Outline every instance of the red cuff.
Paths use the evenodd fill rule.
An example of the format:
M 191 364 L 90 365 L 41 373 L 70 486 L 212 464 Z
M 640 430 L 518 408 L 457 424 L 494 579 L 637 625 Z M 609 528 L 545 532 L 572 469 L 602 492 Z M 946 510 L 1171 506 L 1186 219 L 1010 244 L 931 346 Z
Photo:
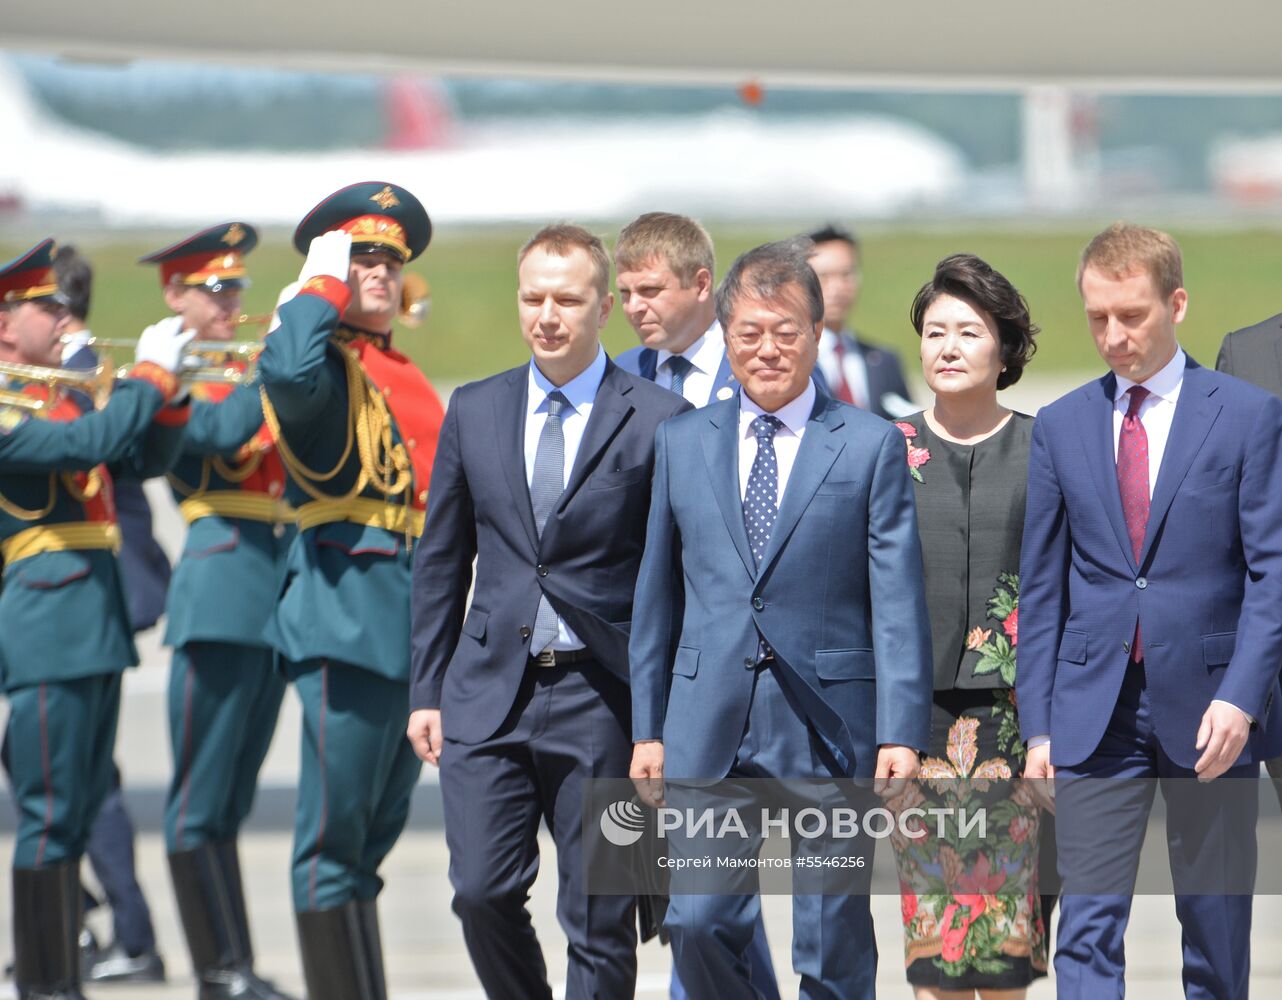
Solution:
M 309 279 L 299 290 L 299 294 L 308 294 L 323 298 L 331 304 L 341 315 L 346 310 L 351 298 L 351 292 L 346 282 L 331 275 L 319 275 Z
M 156 387 L 162 394 L 166 402 L 170 401 L 179 390 L 179 380 L 177 376 L 158 365 L 152 362 L 141 362 L 134 365 L 128 374 L 128 378 L 144 381 Z
M 186 425 L 189 420 L 191 408 L 190 404 L 186 402 L 179 406 L 164 406 L 153 416 L 153 423 L 168 427 L 181 427 Z

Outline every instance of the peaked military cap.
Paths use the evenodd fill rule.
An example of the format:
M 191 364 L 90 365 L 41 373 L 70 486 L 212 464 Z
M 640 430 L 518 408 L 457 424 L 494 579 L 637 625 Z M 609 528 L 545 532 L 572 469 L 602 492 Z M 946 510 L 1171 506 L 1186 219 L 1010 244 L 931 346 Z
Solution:
M 352 252 L 390 251 L 404 262 L 414 259 L 429 245 L 432 231 L 430 219 L 421 202 L 405 188 L 379 181 L 370 181 L 350 185 L 325 198 L 307 214 L 294 233 L 294 246 L 303 254 L 307 254 L 312 239 L 329 231 L 341 230 L 352 235 Z
M 53 239 L 47 238 L 16 258 L 0 267 L 0 303 L 10 303 L 51 299 L 62 305 L 67 304 L 67 297 L 59 290 L 53 267 L 53 261 L 56 245 Z
M 140 264 L 159 265 L 162 286 L 174 282 L 215 292 L 225 288 L 241 288 L 249 285 L 244 259 L 257 245 L 258 235 L 254 227 L 244 222 L 229 222 L 212 227 L 139 259 Z

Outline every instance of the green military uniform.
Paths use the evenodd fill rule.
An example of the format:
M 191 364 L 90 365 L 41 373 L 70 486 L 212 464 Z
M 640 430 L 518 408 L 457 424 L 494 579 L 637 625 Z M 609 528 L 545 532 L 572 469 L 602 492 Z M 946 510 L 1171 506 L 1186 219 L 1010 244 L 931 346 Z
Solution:
M 305 713 L 293 864 L 293 892 L 310 1000 L 385 996 L 374 900 L 383 885 L 377 870 L 407 821 L 410 796 L 421 766 L 405 737 L 408 697 L 411 551 L 422 526 L 428 474 L 443 411 L 426 378 L 390 345 L 390 333 L 347 329 L 340 321 L 351 293 L 339 277 L 317 277 L 304 283 L 299 296 L 279 309 L 280 327 L 268 338 L 259 366 L 269 417 L 291 476 L 290 498 L 299 513 L 299 534 L 290 553 L 284 586 L 267 633 L 297 690 Z M 295 245 L 305 253 L 313 237 L 338 228 L 352 234 L 352 258 L 365 249 L 409 260 L 427 245 L 431 226 L 417 198 L 394 185 L 367 182 L 342 190 L 316 207 L 295 233 Z
M 14 857 L 15 977 L 21 996 L 78 996 L 79 864 L 94 817 L 110 785 L 122 670 L 137 663 L 116 555 L 120 540 L 111 502 L 111 475 L 141 478 L 162 473 L 177 456 L 187 411 L 164 406 L 179 387 L 176 378 L 153 364 L 142 364 L 117 385 L 105 409 L 82 416 L 75 404 L 46 397 L 48 419 L 36 419 L 28 409 L 0 404 L 0 555 L 4 565 L 0 592 L 0 677 L 11 708 L 7 739 L 11 780 L 20 811 Z M 52 241 L 46 241 L 0 270 L 0 301 L 11 304 L 56 297 L 51 270 Z
M 196 383 L 182 454 L 168 478 L 189 532 L 169 585 L 165 642 L 173 648 L 168 690 L 168 714 L 174 770 L 166 801 L 165 835 L 177 903 L 197 979 L 199 1000 L 275 1000 L 283 995 L 253 973 L 253 952 L 237 851 L 237 835 L 252 806 L 259 772 L 274 733 L 285 684 L 262 633 L 274 606 L 293 529 L 293 513 L 284 500 L 285 474 L 265 426 L 257 384 Z M 233 222 L 211 227 L 139 260 L 159 267 L 162 284 L 214 293 L 242 288 L 248 282 L 244 259 L 257 244 L 257 232 L 247 223 Z M 244 373 L 245 365 L 229 360 L 230 366 Z

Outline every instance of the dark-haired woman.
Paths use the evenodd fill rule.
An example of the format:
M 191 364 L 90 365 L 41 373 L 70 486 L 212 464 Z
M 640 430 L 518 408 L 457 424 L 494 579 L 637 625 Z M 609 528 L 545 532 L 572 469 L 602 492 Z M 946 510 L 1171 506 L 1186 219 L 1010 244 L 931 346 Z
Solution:
M 1046 975 L 1046 938 L 1037 886 L 1039 811 L 1014 780 L 1021 773 L 1025 751 L 1019 736 L 1014 690 L 1018 636 L 1018 572 L 1032 418 L 1001 406 L 997 392 L 1017 382 L 1034 351 L 1035 327 L 1024 299 L 1008 280 L 977 257 L 960 254 L 944 259 L 914 301 L 910 317 L 919 336 L 923 374 L 936 399 L 933 406 L 896 424 L 905 435 L 908 464 L 914 481 L 934 653 L 933 740 L 919 779 L 896 804 L 902 811 L 916 806 L 927 818 L 906 824 L 915 835 L 894 837 L 900 871 L 908 979 L 918 999 L 1022 997 L 1031 981 Z M 973 818 L 982 808 L 986 823 L 980 836 L 958 824 L 963 809 Z M 952 809 L 941 832 L 931 809 Z

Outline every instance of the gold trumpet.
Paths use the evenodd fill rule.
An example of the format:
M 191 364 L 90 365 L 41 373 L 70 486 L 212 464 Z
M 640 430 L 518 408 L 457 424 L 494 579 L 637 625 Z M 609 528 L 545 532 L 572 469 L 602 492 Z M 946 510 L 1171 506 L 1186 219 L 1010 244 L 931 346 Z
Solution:
M 260 341 L 194 341 L 187 345 L 180 374 L 183 381 L 240 384 L 247 382 L 252 378 L 255 365 L 265 345 Z M 237 367 L 238 363 L 245 367 Z
M 0 389 L 0 403 L 30 410 L 37 416 L 46 416 L 66 391 L 78 391 L 90 396 L 96 407 L 101 407 L 110 396 L 115 379 L 124 376 L 126 368 L 115 369 L 103 363 L 91 369 L 71 369 L 0 361 L 0 376 L 23 382 L 44 384 L 50 390 L 48 398 L 43 400 L 25 394 L 12 388 Z
M 402 300 L 401 311 L 398 318 L 403 325 L 409 328 L 415 328 L 423 324 L 430 314 L 431 302 L 431 292 L 429 282 L 420 275 L 407 271 L 403 276 Z
M 193 341 L 187 347 L 179 373 L 181 382 L 226 383 L 238 384 L 249 380 L 254 365 L 264 346 L 260 341 Z M 137 346 L 137 340 L 90 337 L 86 345 L 105 351 L 133 352 Z M 270 313 L 265 316 L 242 316 L 237 322 L 251 323 L 270 320 Z M 248 365 L 248 371 L 243 371 L 233 365 L 237 360 Z M 115 377 L 123 377 L 124 368 L 118 368 Z

